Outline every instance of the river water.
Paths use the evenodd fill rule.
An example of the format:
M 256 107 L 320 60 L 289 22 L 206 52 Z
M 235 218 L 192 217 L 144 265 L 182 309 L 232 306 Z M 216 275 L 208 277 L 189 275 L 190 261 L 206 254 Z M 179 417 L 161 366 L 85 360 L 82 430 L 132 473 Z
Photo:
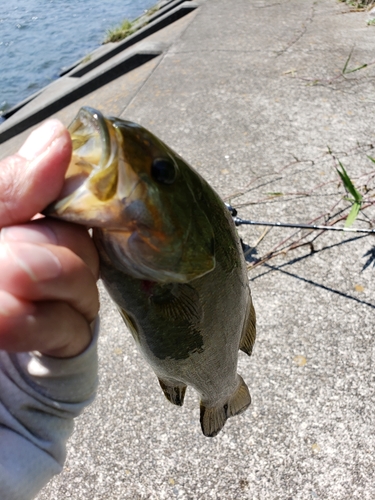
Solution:
M 2 0 L 0 10 L 0 114 L 57 78 L 61 69 L 70 65 L 99 46 L 105 37 L 107 30 L 121 23 L 125 18 L 134 19 L 156 3 L 157 0 L 13 0 Z

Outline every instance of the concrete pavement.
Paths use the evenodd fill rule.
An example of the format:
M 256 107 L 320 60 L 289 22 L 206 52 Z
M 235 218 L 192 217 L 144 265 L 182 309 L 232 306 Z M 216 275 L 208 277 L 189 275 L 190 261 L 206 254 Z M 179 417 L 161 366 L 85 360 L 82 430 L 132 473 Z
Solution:
M 182 408 L 172 406 L 165 399 L 150 368 L 143 362 L 113 305 L 103 291 L 101 304 L 102 332 L 100 343 L 100 385 L 97 400 L 77 421 L 64 471 L 38 496 L 38 500 L 200 499 L 305 500 L 369 500 L 375 497 L 374 378 L 374 268 L 369 259 L 374 251 L 374 238 L 343 234 L 324 234 L 312 245 L 288 252 L 248 272 L 258 319 L 258 338 L 252 358 L 240 355 L 239 372 L 248 383 L 254 403 L 246 413 L 228 421 L 223 431 L 214 439 L 205 438 L 200 431 L 198 399 L 191 389 Z M 366 26 L 366 12 L 348 12 L 348 7 L 333 0 L 198 0 L 196 9 L 140 42 L 159 50 L 152 59 L 70 104 L 54 114 L 68 124 L 82 104 L 141 123 L 155 133 L 194 166 L 239 212 L 240 217 L 264 220 L 308 222 L 325 213 L 333 214 L 348 203 L 339 199 L 343 192 L 327 146 L 340 160 L 359 187 L 367 183 L 371 195 L 373 164 L 367 156 L 375 157 L 374 88 L 375 77 L 374 52 L 375 27 Z M 239 229 L 245 241 L 256 248 L 248 260 L 265 254 L 295 231 L 274 229 L 265 235 L 262 227 Z M 30 129 L 0 145 L 0 157 L 16 150 Z M 368 227 L 366 221 L 359 220 L 357 226 Z M 372 207 L 365 212 L 374 220 Z

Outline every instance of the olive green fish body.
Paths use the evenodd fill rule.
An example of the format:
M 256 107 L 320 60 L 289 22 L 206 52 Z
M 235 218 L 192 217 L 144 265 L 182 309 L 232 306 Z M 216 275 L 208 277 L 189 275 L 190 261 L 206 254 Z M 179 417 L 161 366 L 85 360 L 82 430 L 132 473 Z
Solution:
M 106 287 L 132 334 L 139 349 L 156 374 L 166 397 L 174 404 L 182 405 L 186 387 L 191 386 L 199 393 L 201 400 L 201 425 L 204 435 L 215 436 L 224 425 L 226 419 L 245 410 L 251 401 L 247 386 L 237 372 L 238 350 L 242 350 L 250 355 L 255 339 L 255 316 L 249 288 L 246 267 L 240 242 L 229 211 L 215 192 L 197 172 L 168 147 L 140 126 L 116 119 L 104 119 L 99 113 L 85 108 L 71 126 L 72 140 L 78 142 L 67 182 L 76 185 L 49 209 L 49 214 L 94 227 L 93 237 L 99 253 L 101 276 Z M 100 165 L 97 171 L 87 168 L 88 173 L 82 174 L 82 164 Z M 90 140 L 98 149 L 96 160 Z M 77 175 L 82 177 L 77 189 Z
M 119 307 L 141 351 L 160 379 L 165 380 L 169 379 L 192 386 L 200 393 L 204 404 L 215 405 L 218 399 L 227 399 L 237 386 L 237 357 L 245 320 L 251 304 L 251 299 L 247 281 L 247 275 L 237 237 L 228 211 L 222 202 L 212 197 L 218 207 L 207 207 L 215 221 L 214 227 L 215 269 L 209 273 L 188 283 L 159 284 L 155 282 L 135 279 L 115 265 L 110 242 L 106 244 L 106 230 L 96 229 L 94 233 L 94 239 L 101 257 L 101 275 L 107 289 L 112 298 Z M 205 185 L 206 193 L 211 188 Z

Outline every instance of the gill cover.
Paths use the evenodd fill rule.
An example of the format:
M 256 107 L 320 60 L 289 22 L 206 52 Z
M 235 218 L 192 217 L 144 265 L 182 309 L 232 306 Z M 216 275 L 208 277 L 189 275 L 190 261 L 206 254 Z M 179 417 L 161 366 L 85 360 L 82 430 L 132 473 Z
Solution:
M 116 267 L 136 278 L 162 282 L 186 282 L 204 275 L 215 268 L 213 228 L 204 211 L 197 201 L 197 192 L 201 198 L 205 185 L 201 177 L 175 153 L 143 127 L 128 121 L 105 117 L 98 111 L 84 106 L 68 128 L 72 139 L 73 152 L 64 187 L 58 199 L 46 209 L 45 214 L 90 227 L 95 228 L 95 239 L 99 252 Z

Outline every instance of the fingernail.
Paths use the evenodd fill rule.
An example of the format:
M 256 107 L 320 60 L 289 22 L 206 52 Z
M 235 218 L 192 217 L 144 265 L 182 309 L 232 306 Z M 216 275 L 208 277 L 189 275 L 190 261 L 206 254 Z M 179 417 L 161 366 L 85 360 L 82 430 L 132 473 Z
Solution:
M 31 225 L 21 225 L 2 228 L 0 234 L 0 241 L 5 242 L 23 242 L 43 244 L 57 244 L 57 239 L 55 234 L 49 227 L 38 225 L 38 226 L 30 224 Z
M 33 160 L 42 154 L 51 145 L 53 141 L 61 135 L 64 128 L 62 124 L 57 120 L 53 119 L 46 122 L 37 129 L 33 131 L 21 148 L 18 153 L 22 157 L 29 161 Z
M 45 247 L 28 243 L 8 243 L 4 245 L 8 253 L 24 271 L 28 274 L 32 281 L 37 282 L 43 281 L 55 278 L 61 273 L 62 268 L 61 264 L 55 255 L 50 250 Z

